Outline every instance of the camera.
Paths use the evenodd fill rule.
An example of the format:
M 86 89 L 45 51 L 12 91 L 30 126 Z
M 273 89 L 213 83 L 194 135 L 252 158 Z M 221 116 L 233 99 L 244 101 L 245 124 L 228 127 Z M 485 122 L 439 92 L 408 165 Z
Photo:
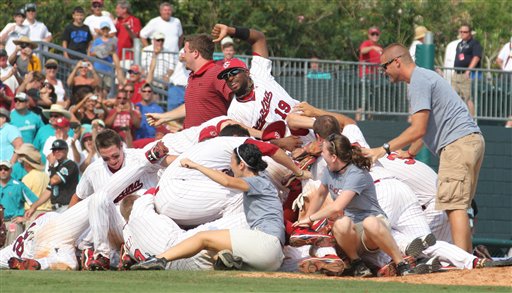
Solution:
M 81 66 L 84 67 L 88 67 L 88 63 L 86 62 L 82 62 Z

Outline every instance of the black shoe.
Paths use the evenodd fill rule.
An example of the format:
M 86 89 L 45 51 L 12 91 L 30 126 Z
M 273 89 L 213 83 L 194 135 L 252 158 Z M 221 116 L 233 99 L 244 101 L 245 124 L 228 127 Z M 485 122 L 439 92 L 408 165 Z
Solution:
M 165 258 L 157 258 L 153 256 L 149 258 L 144 261 L 134 265 L 130 267 L 130 270 L 165 270 L 166 266 L 168 262 Z
M 407 261 L 404 260 L 396 265 L 397 275 L 399 276 L 403 276 L 411 274 L 415 274 L 410 265 Z
M 427 236 L 421 237 L 416 238 L 413 240 L 411 242 L 407 247 L 405 253 L 407 256 L 411 256 L 416 257 L 421 254 L 424 250 L 431 246 L 435 245 L 436 241 L 436 237 L 432 234 L 428 234 Z
M 424 274 L 436 272 L 440 270 L 442 266 L 437 255 L 435 257 L 419 259 L 418 258 L 416 266 L 411 270 L 414 274 Z
M 230 250 L 223 250 L 217 253 L 217 258 L 214 264 L 214 269 L 217 270 L 241 270 L 243 265 L 243 261 L 242 258 L 234 255 L 232 253 Z
M 360 277 L 364 278 L 373 276 L 373 274 L 371 271 L 365 264 L 361 259 L 356 259 L 351 262 L 350 265 L 353 270 L 353 276 L 356 277 Z

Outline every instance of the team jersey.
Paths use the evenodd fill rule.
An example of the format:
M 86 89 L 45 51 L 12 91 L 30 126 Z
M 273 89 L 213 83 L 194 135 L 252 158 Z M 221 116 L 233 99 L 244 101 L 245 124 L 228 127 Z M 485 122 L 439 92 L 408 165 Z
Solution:
M 106 162 L 102 160 L 96 160 L 87 167 L 76 189 L 76 193 L 79 198 L 84 199 L 101 189 L 110 184 L 110 179 L 114 173 L 109 168 Z M 152 166 L 139 180 L 128 185 L 127 190 L 129 189 L 130 193 L 135 193 L 133 192 L 141 193 L 148 189 L 148 188 L 156 186 L 158 182 L 158 178 L 157 173 L 160 167 L 156 166 Z M 135 164 L 140 166 L 141 160 L 145 160 L 145 155 L 143 150 L 139 149 L 124 149 L 124 157 L 125 155 L 123 166 Z
M 240 101 L 235 95 L 228 110 L 228 116 L 233 119 L 245 125 L 256 129 L 261 130 L 270 123 L 276 121 L 285 120 L 288 114 L 299 102 L 291 97 L 275 80 L 271 74 L 272 64 L 272 60 L 258 56 L 253 56 L 250 71 L 250 76 L 254 84 L 254 88 L 253 97 L 245 101 Z

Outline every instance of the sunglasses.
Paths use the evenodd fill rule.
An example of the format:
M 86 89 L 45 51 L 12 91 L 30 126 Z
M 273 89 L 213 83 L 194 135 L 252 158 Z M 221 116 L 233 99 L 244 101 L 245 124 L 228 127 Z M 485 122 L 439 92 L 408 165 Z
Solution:
M 35 12 L 36 10 L 32 8 L 30 8 L 25 11 L 27 12 Z
M 228 79 L 232 76 L 235 76 L 244 70 L 239 68 L 235 68 L 231 70 L 226 72 L 222 77 L 223 80 L 227 80 Z
M 93 3 L 92 6 L 94 8 L 98 8 L 103 7 L 103 4 L 99 3 Z
M 132 70 L 128 70 L 129 75 L 130 74 L 134 74 L 136 75 L 140 74 L 140 72 Z
M 55 114 L 50 114 L 49 117 L 52 118 L 61 118 L 62 116 L 63 115 Z
M 159 42 L 163 42 L 166 40 L 164 39 L 157 39 L 155 41 Z
M 16 104 L 17 102 L 22 103 L 23 103 L 27 101 L 28 100 L 23 100 L 15 98 L 14 100 Z
M 463 33 L 466 34 L 470 32 L 468 31 L 464 31 L 460 30 L 459 33 Z
M 54 70 L 58 68 L 58 66 L 56 65 L 48 65 L 44 67 L 47 69 L 53 69 Z
M 142 90 L 143 93 L 152 93 L 152 90 Z
M 20 45 L 19 46 L 23 49 L 29 47 L 29 44 L 27 43 L 20 43 Z
M 380 34 L 375 32 L 370 34 L 372 36 L 379 36 Z
M 117 96 L 116 99 L 121 100 L 128 100 L 128 98 L 127 97 L 123 97 Z
M 9 171 L 10 169 L 10 168 L 3 166 L 1 166 L 0 169 L 0 171 Z
M 396 57 L 391 59 L 387 62 L 382 64 L 380 64 L 380 66 L 383 71 L 387 70 L 387 67 L 393 62 L 399 58 L 403 56 L 404 55 L 400 55 Z
M 125 89 L 124 91 L 128 93 L 134 93 L 134 89 L 128 90 Z

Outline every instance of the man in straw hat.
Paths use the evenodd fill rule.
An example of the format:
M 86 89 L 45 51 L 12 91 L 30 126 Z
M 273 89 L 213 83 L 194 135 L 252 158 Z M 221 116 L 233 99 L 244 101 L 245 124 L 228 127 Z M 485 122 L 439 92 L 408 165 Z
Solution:
M 45 143 L 48 138 L 55 135 L 55 125 L 56 119 L 61 118 L 65 118 L 69 120 L 71 119 L 71 113 L 62 106 L 63 105 L 53 104 L 50 109 L 46 109 L 42 111 L 42 114 L 48 119 L 49 123 L 40 128 L 35 137 L 33 144 L 38 150 L 42 150 Z M 73 131 L 69 131 L 67 135 L 71 136 L 73 135 Z
M 23 143 L 20 148 L 14 151 L 18 154 L 18 160 L 21 164 L 27 173 L 22 179 L 22 181 L 28 188 L 34 192 L 37 197 L 41 197 L 50 182 L 49 176 L 44 171 L 44 164 L 42 163 L 41 154 L 31 143 Z M 50 201 L 46 201 L 43 205 L 39 206 L 28 222 L 31 222 L 40 214 L 51 211 L 52 207 Z M 31 207 L 25 204 L 25 209 L 29 209 Z
M 37 44 L 33 43 L 27 36 L 23 36 L 17 40 L 12 42 L 17 46 L 13 53 L 9 57 L 9 63 L 14 66 L 16 63 L 18 72 L 23 78 L 29 71 L 37 71 L 41 72 L 41 62 L 39 58 L 32 51 L 37 48 Z
M 424 26 L 417 26 L 415 29 L 415 35 L 414 40 L 409 49 L 410 54 L 413 59 L 414 61 L 415 59 L 416 46 L 419 45 L 423 44 L 425 36 L 428 31 L 428 29 Z

